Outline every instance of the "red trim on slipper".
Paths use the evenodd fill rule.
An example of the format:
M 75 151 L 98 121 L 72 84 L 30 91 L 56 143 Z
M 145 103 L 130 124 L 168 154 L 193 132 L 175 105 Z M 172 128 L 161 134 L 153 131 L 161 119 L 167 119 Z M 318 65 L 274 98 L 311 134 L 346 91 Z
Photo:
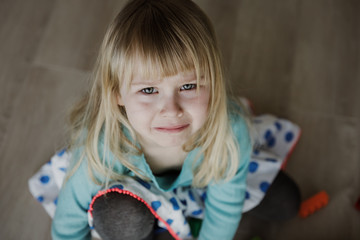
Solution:
M 167 222 L 159 216 L 147 202 L 140 197 L 133 193 L 127 190 L 122 190 L 117 188 L 113 188 L 111 189 L 103 190 L 98 192 L 93 198 L 88 211 L 90 213 L 91 217 L 93 217 L 92 213 L 93 209 L 93 205 L 96 199 L 100 197 L 105 194 L 112 192 L 116 192 L 120 194 L 125 194 L 130 196 L 144 204 L 158 220 L 165 224 L 165 225 L 167 229 L 174 239 L 179 240 L 181 240 Z

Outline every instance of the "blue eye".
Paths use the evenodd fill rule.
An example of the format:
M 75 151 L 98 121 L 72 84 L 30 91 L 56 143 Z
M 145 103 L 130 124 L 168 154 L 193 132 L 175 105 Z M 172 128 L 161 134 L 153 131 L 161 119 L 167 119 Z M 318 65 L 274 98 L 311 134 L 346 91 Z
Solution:
M 181 88 L 181 90 L 187 90 L 196 89 L 196 84 L 184 84 Z
M 149 88 L 145 88 L 141 90 L 142 93 L 147 94 L 152 94 L 157 92 L 154 87 L 147 87 Z

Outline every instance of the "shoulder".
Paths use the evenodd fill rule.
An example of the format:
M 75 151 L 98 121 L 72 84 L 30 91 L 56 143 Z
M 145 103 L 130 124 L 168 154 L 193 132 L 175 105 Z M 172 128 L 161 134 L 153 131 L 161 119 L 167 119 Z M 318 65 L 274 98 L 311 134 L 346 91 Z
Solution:
M 85 155 L 84 147 L 77 147 L 79 148 L 72 149 L 71 152 L 70 166 L 69 166 L 67 174 L 67 181 L 65 181 L 65 185 L 71 185 L 78 186 L 78 185 L 82 186 L 86 186 L 86 188 L 90 188 L 94 184 L 93 183 L 89 174 L 88 169 L 88 163 L 87 159 Z
M 125 171 L 125 166 L 118 161 L 114 155 L 109 149 L 105 147 L 103 139 L 99 139 L 98 146 L 98 155 L 96 160 L 94 156 L 91 160 L 86 153 L 85 146 L 78 147 L 71 150 L 71 156 L 72 154 L 70 165 L 68 172 L 68 181 L 76 185 L 80 185 L 85 184 L 91 189 L 96 188 L 106 182 L 106 177 L 104 174 L 104 169 L 111 169 L 114 173 L 119 174 L 123 174 Z M 101 164 L 103 168 L 99 168 Z

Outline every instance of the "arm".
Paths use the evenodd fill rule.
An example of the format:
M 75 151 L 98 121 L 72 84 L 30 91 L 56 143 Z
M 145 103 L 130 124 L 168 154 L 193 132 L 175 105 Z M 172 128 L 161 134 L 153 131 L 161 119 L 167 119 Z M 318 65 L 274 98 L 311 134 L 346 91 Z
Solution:
M 92 183 L 87 173 L 87 165 L 85 160 L 77 170 L 63 186 L 59 195 L 56 212 L 52 224 L 52 237 L 54 240 L 61 239 L 91 239 L 90 229 L 88 223 L 87 211 L 94 192 L 97 192 L 99 187 Z
M 221 239 L 225 240 L 232 239 L 240 222 L 243 204 L 245 199 L 246 179 L 247 166 L 244 164 L 239 170 L 236 176 L 231 181 L 224 184 L 215 185 L 208 188 L 207 197 L 205 204 L 205 218 L 201 230 L 199 240 Z
M 243 205 L 245 199 L 246 185 L 246 177 L 248 170 L 248 165 L 252 148 L 250 139 L 245 121 L 238 117 L 233 125 L 233 131 L 239 143 L 240 151 L 241 156 L 237 173 L 231 180 L 225 183 L 212 185 L 208 187 L 207 196 L 205 203 L 205 216 L 198 240 L 207 240 L 216 239 L 229 240 L 233 238 L 238 227 L 241 218 Z

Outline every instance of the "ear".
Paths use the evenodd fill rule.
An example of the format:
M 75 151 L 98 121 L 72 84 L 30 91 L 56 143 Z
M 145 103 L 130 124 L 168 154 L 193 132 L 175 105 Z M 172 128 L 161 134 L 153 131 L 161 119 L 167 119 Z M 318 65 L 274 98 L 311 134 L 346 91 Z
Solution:
M 117 104 L 120 106 L 124 106 L 122 99 L 119 93 L 117 96 Z

